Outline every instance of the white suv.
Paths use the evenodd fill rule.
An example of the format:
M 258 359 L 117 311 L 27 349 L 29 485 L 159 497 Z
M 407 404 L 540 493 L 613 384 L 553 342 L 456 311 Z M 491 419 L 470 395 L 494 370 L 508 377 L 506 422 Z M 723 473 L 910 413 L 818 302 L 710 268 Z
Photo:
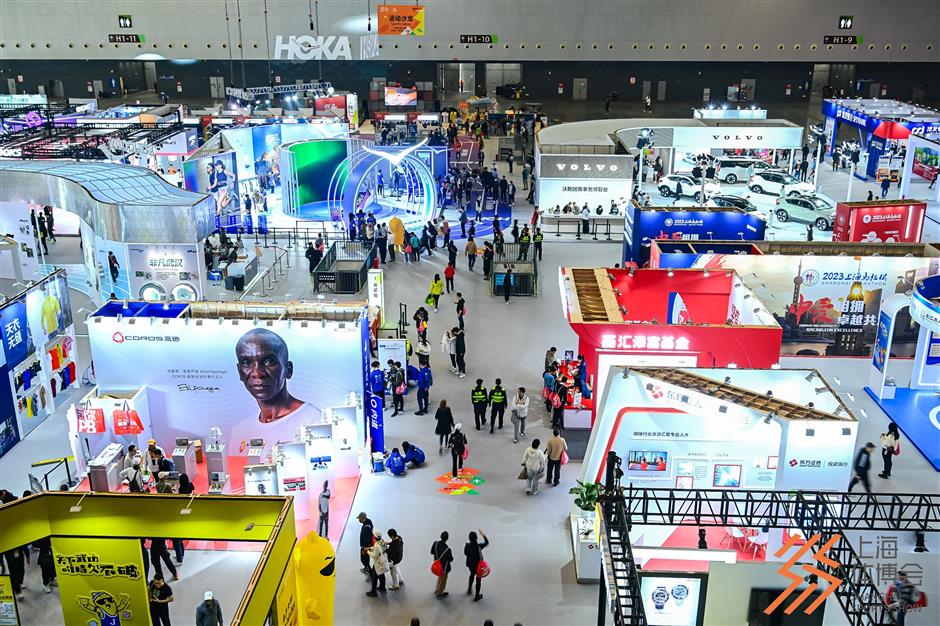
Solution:
M 669 197 L 676 196 L 676 190 L 678 185 L 681 181 L 681 197 L 692 197 L 698 204 L 704 200 L 701 198 L 702 184 L 702 179 L 695 179 L 690 176 L 679 174 L 671 174 L 661 177 L 657 183 L 657 187 L 663 197 Z M 721 192 L 720 186 L 717 182 L 709 181 L 705 181 L 705 200 L 716 194 Z
M 779 195 L 782 187 L 786 196 L 814 194 L 815 190 L 814 186 L 810 183 L 806 182 L 801 182 L 796 178 L 791 175 L 781 171 L 768 171 L 754 174 L 750 179 L 748 183 L 748 189 L 755 193 Z

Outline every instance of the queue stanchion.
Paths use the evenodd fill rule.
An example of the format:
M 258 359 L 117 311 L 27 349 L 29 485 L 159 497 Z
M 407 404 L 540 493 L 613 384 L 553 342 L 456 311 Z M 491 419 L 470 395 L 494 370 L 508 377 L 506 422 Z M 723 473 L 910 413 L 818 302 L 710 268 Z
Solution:
M 273 245 L 277 246 L 277 228 L 275 227 L 276 228 L 272 228 L 273 236 Z
M 606 238 L 608 241 L 612 240 L 611 233 L 611 222 L 608 218 L 608 220 L 606 220 Z
M 593 240 L 598 240 L 597 233 L 598 224 L 596 220 L 594 220 L 593 231 Z
M 560 229 L 561 225 L 561 219 L 559 215 L 556 219 L 556 237 L 560 237 L 561 235 Z

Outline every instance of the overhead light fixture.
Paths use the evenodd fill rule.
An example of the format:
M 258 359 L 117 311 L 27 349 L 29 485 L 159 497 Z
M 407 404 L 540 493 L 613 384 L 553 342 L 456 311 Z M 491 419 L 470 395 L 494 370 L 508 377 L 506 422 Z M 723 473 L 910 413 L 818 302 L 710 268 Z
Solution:
M 820 395 L 829 391 L 828 387 L 822 386 L 824 387 L 818 387 L 814 389 L 814 390 L 817 395 Z
M 708 549 L 706 533 L 706 529 L 700 527 L 698 530 L 698 541 L 697 548 L 701 550 L 706 550 Z
M 815 429 L 811 428 L 806 428 L 805 431 L 805 436 L 807 437 L 811 437 L 815 436 Z
M 764 424 L 770 424 L 771 422 L 777 415 L 775 411 L 769 411 L 763 419 Z
M 805 380 L 808 382 L 812 382 L 812 379 L 816 376 L 816 372 L 814 371 L 810 371 L 810 373 L 805 376 Z
M 837 377 L 832 377 L 832 378 L 836 383 L 836 384 L 841 386 L 841 380 Z
M 925 544 L 925 533 L 922 531 L 915 531 L 915 547 L 912 552 L 919 553 L 929 552 Z
M 673 277 L 674 275 L 674 273 L 672 269 L 669 269 L 667 273 L 668 278 L 669 277 Z

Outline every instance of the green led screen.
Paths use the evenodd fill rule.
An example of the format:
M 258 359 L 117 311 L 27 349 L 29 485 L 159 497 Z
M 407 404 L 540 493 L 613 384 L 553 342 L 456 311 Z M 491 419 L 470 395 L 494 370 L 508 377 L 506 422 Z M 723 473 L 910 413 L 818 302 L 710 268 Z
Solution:
M 298 206 L 303 206 L 307 204 L 327 201 L 331 182 L 335 173 L 341 189 L 348 177 L 347 166 L 344 162 L 347 156 L 347 144 L 345 140 L 321 140 L 300 143 L 287 147 L 293 155 L 293 161 L 296 173 Z

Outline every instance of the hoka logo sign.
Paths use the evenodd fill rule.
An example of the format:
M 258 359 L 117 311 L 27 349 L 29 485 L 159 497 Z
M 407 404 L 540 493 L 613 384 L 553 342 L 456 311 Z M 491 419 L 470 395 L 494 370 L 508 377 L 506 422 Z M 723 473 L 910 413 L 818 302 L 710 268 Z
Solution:
M 275 42 L 274 59 L 287 60 L 351 60 L 352 56 L 348 36 L 321 35 L 315 36 L 308 35 L 290 36 L 285 43 L 283 36 L 278 35 Z

